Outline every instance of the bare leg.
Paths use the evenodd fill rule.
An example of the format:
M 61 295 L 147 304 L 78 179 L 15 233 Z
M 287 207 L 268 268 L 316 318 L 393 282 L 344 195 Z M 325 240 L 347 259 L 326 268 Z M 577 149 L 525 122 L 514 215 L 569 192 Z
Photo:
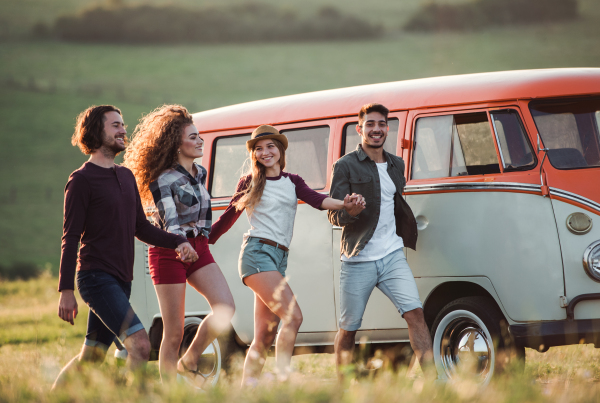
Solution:
M 418 359 L 424 374 L 429 377 L 436 377 L 433 359 L 432 343 L 428 327 L 425 321 L 423 311 L 420 307 L 419 308 L 409 311 L 404 314 L 404 318 L 408 325 L 410 344 Z
M 197 369 L 197 364 L 203 352 L 216 337 L 229 327 L 230 323 L 235 311 L 235 306 L 233 298 L 227 283 L 219 267 L 216 263 L 212 263 L 194 272 L 188 279 L 188 283 L 194 287 L 198 292 L 206 298 L 211 308 L 212 312 L 203 319 L 191 344 L 178 365 L 178 370 L 183 371 L 183 363 L 189 369 L 193 370 Z
M 141 329 L 126 338 L 123 343 L 128 353 L 127 358 L 127 367 L 131 370 L 135 370 L 143 366 L 148 362 L 151 348 L 148 335 L 145 329 Z
M 99 363 L 103 362 L 107 352 L 100 348 L 83 345 L 81 352 L 70 360 L 60 372 L 51 389 L 54 390 L 58 387 L 64 385 L 68 377 L 73 374 L 74 371 L 80 371 L 82 362 L 94 362 Z
M 163 335 L 159 355 L 159 369 L 163 382 L 169 379 L 174 379 L 177 371 L 177 363 L 179 350 L 183 336 L 183 329 L 185 310 L 185 283 L 177 284 L 156 284 L 155 288 L 157 295 L 163 322 Z
M 244 364 L 242 382 L 242 386 L 251 385 L 256 382 L 264 366 L 268 352 L 276 338 L 278 326 L 280 321 L 279 317 L 272 312 L 259 297 L 255 293 L 254 304 L 254 338 L 248 350 Z
M 355 341 L 356 331 L 347 331 L 340 328 L 337 333 L 335 339 L 334 346 L 335 352 L 336 366 L 339 380 L 342 381 L 343 379 L 343 372 L 341 371 L 342 367 L 348 365 L 352 362 L 355 346 Z
M 301 310 L 290 287 L 279 272 L 271 271 L 254 274 L 245 278 L 245 282 L 255 293 L 269 310 L 278 317 L 282 324 L 277 337 L 276 346 L 276 364 L 279 376 L 285 380 L 290 370 L 290 365 L 297 334 L 303 319 Z M 272 322 L 273 316 L 266 314 L 266 310 L 256 310 L 262 306 L 255 302 L 255 325 L 259 331 Z M 256 335 L 253 344 L 266 346 L 270 332 Z M 259 373 L 248 368 L 248 376 L 257 377 Z M 246 364 L 244 371 L 246 375 Z M 258 338 L 265 338 L 263 341 Z

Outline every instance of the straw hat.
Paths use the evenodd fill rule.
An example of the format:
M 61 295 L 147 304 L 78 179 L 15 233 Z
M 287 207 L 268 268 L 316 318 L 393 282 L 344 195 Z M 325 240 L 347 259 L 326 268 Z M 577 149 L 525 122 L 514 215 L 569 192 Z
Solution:
M 248 151 L 251 152 L 253 148 L 255 143 L 260 140 L 269 139 L 275 139 L 280 141 L 283 145 L 284 149 L 287 149 L 288 145 L 288 141 L 286 136 L 280 133 L 277 129 L 272 126 L 268 125 L 261 125 L 252 132 L 250 140 L 247 141 L 246 144 Z

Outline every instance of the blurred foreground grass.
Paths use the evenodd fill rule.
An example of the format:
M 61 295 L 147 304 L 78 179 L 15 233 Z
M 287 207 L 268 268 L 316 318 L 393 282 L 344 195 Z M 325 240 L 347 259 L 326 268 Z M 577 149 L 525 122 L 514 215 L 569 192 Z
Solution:
M 238 386 L 241 378 L 241 357 L 228 374 L 223 373 L 218 386 L 201 395 L 180 384 L 160 385 L 156 362 L 150 363 L 144 373 L 127 374 L 113 357 L 114 346 L 109 352 L 107 360 L 100 367 L 87 367 L 59 392 L 51 394 L 50 388 L 59 371 L 79 350 L 84 337 L 87 308 L 83 305 L 74 327 L 60 321 L 55 312 L 58 294 L 55 290 L 56 279 L 46 275 L 36 280 L 0 283 L 0 402 L 135 402 L 139 401 L 160 402 L 254 402 L 258 403 L 303 402 L 338 402 L 342 403 L 401 402 L 591 402 L 600 400 L 600 352 L 591 345 L 582 345 L 554 348 L 543 354 L 528 349 L 525 369 L 512 368 L 495 378 L 489 386 L 482 388 L 467 379 L 444 385 L 432 385 L 424 382 L 419 371 L 403 367 L 397 372 L 386 370 L 373 372 L 340 386 L 336 381 L 333 356 L 328 354 L 296 356 L 292 362 L 295 372 L 289 382 L 282 384 L 277 383 L 273 374 L 274 360 L 269 357 L 258 388 L 251 390 L 240 390 Z

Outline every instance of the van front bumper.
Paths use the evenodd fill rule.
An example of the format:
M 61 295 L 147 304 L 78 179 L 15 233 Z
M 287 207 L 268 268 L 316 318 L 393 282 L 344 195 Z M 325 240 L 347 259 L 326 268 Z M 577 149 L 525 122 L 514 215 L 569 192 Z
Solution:
M 509 331 L 516 345 L 535 349 L 539 351 L 546 351 L 549 347 L 576 344 L 585 343 L 594 343 L 596 348 L 600 347 L 600 319 L 584 319 L 580 320 L 571 320 L 540 322 L 525 324 L 517 324 L 509 326 Z

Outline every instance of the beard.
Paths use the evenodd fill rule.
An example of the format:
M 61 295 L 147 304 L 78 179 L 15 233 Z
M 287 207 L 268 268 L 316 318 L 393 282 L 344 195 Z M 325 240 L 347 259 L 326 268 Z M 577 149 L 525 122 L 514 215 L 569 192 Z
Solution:
M 127 137 L 125 136 L 123 145 L 118 142 L 112 137 L 112 141 L 108 139 L 105 133 L 103 133 L 103 141 L 100 149 L 103 155 L 109 158 L 113 158 L 117 156 L 121 152 L 125 150 L 127 145 Z
M 378 145 L 366 144 L 366 147 L 374 149 L 382 148 L 385 143 L 387 139 L 387 135 L 382 142 Z M 367 137 L 368 139 L 368 136 Z

